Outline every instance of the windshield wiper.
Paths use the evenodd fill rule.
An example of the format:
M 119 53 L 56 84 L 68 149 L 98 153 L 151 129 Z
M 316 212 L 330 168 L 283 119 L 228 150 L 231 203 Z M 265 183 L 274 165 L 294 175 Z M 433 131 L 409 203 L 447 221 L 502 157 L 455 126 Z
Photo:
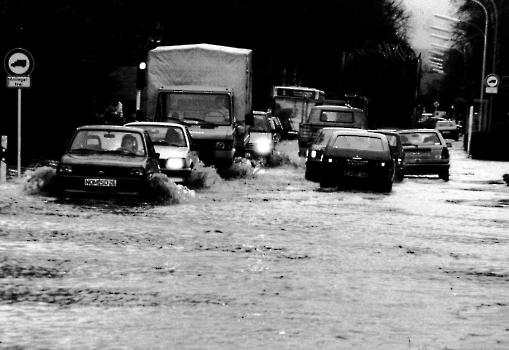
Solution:
M 74 149 L 70 150 L 70 152 L 75 153 L 95 153 L 102 152 L 102 150 L 93 149 L 85 148 L 81 148 L 77 149 Z
M 194 118 L 189 118 L 185 117 L 187 118 L 183 118 L 186 119 L 198 122 L 200 124 L 204 124 L 213 125 L 215 126 L 216 124 L 202 119 Z

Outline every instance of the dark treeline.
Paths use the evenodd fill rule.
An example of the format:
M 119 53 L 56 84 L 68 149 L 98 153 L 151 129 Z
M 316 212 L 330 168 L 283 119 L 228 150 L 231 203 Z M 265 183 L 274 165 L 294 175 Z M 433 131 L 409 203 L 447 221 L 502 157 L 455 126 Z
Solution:
M 76 126 L 90 123 L 97 108 L 96 100 L 106 100 L 122 90 L 126 114 L 134 112 L 136 65 L 145 58 L 146 51 L 159 45 L 172 45 L 205 43 L 253 49 L 254 109 L 265 110 L 269 107 L 271 87 L 275 85 L 299 85 L 319 88 L 327 92 L 328 98 L 336 98 L 342 93 L 362 94 L 370 97 L 372 122 L 377 125 L 405 125 L 411 121 L 417 80 L 417 57 L 408 43 L 406 32 L 408 16 L 397 0 L 318 0 L 306 2 L 264 0 L 180 1 L 156 0 L 134 1 L 108 0 L 95 1 L 73 0 L 0 0 L 1 52 L 4 58 L 10 49 L 21 47 L 31 52 L 35 61 L 32 88 L 22 90 L 22 153 L 35 156 L 42 151 L 61 153 L 66 139 Z M 0 91 L 2 105 L 0 134 L 9 135 L 10 145 L 14 148 L 17 132 L 17 89 L 7 89 L 4 85 Z M 118 66 L 133 68 L 121 80 L 126 86 L 111 85 L 111 71 Z M 45 147 L 34 146 L 44 141 Z

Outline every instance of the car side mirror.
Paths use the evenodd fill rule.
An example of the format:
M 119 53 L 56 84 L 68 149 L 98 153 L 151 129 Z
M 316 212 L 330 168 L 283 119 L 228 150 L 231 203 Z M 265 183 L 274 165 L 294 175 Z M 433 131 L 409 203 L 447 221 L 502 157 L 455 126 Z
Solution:
M 449 148 L 452 148 L 452 143 L 450 142 L 446 142 L 446 146 Z
M 153 152 L 154 157 L 158 159 L 160 158 L 160 153 L 155 152 L 154 154 Z

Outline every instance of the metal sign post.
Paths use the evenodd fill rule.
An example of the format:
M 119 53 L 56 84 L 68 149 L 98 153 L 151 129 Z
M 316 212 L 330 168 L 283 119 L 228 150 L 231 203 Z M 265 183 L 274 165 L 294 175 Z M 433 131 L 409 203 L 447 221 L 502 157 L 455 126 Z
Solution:
M 3 135 L 1 137 L 0 158 L 0 184 L 6 182 L 6 174 L 7 168 L 6 170 L 5 156 L 4 152 L 5 153 L 7 149 L 7 136 Z
M 8 52 L 4 61 L 4 66 L 7 73 L 7 88 L 18 88 L 18 162 L 17 166 L 18 178 L 21 178 L 21 88 L 31 88 L 31 80 L 30 75 L 33 70 L 34 62 L 32 55 L 26 50 L 19 47 Z

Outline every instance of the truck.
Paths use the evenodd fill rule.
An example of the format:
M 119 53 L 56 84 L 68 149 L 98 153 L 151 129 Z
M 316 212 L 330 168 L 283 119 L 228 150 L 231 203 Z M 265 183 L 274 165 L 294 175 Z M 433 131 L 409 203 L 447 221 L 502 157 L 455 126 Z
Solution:
M 236 157 L 244 155 L 249 138 L 249 128 L 252 123 L 252 50 L 207 44 L 161 46 L 148 51 L 146 75 L 146 105 L 145 118 L 152 121 L 175 122 L 185 124 L 190 131 L 199 159 L 207 166 L 212 165 L 218 168 L 227 168 L 232 165 Z

